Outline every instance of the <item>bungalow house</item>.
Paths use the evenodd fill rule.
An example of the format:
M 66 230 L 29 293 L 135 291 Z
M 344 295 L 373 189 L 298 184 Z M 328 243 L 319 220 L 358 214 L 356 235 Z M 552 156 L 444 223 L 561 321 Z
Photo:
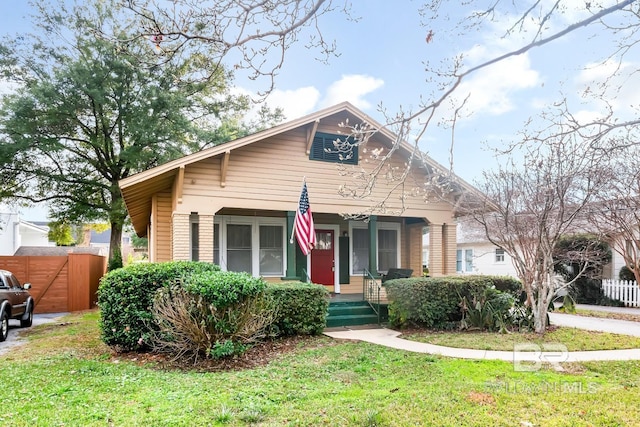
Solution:
M 417 276 L 422 275 L 423 255 L 422 239 L 424 226 L 429 230 L 429 265 L 431 275 L 456 274 L 456 230 L 454 206 L 457 197 L 465 191 L 477 191 L 465 183 L 456 179 L 456 189 L 443 198 L 423 190 L 428 182 L 449 172 L 429 157 L 415 154 L 413 146 L 402 142 L 396 151 L 390 151 L 397 137 L 349 103 L 342 103 L 263 131 L 180 158 L 122 180 L 120 187 L 137 236 L 149 238 L 149 257 L 151 261 L 194 260 L 213 262 L 230 271 L 245 271 L 272 281 L 307 278 L 312 282 L 325 285 L 334 293 L 362 293 L 364 272 L 376 275 L 392 268 L 409 268 Z M 338 191 L 344 184 L 356 181 L 377 166 L 376 156 L 391 154 L 391 167 L 385 170 L 387 175 L 406 170 L 411 161 L 410 173 L 404 186 L 380 178 L 365 197 L 345 196 Z M 291 234 L 304 179 L 307 185 L 310 206 L 315 224 L 317 244 L 308 256 L 304 256 Z M 339 124 L 347 122 L 352 125 L 365 123 L 378 130 L 364 146 L 353 147 L 352 156 L 341 156 L 333 150 L 333 141 L 348 134 Z

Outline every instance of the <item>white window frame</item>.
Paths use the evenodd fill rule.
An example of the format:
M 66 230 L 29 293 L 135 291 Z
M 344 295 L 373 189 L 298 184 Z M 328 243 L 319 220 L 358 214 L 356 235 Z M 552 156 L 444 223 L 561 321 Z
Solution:
M 504 264 L 505 262 L 505 252 L 503 248 L 495 248 L 494 255 L 494 262 L 497 264 Z M 502 251 L 500 255 L 498 252 L 498 251 Z M 501 259 L 498 258 L 501 257 Z
M 221 215 L 214 216 L 214 223 L 219 225 L 219 236 L 213 238 L 219 238 L 220 261 L 219 265 L 223 271 L 227 271 L 227 264 L 226 260 L 227 248 L 227 225 L 251 225 L 251 274 L 255 277 L 281 277 L 285 274 L 287 262 L 287 243 L 286 241 L 288 232 L 286 228 L 286 218 L 262 217 L 252 217 Z M 274 225 L 283 227 L 282 245 L 283 255 L 282 274 L 261 275 L 259 270 L 260 266 L 259 263 L 260 237 L 259 233 L 261 225 Z
M 464 263 L 463 267 L 465 272 L 473 272 L 474 268 L 474 250 L 471 248 L 464 250 L 464 256 L 463 263 Z M 468 263 L 470 260 L 470 266 Z M 470 254 L 470 256 L 467 255 Z
M 396 230 L 397 244 L 396 265 L 400 267 L 401 265 L 401 224 L 392 222 L 377 222 L 376 234 L 376 249 L 378 248 L 378 230 Z M 363 274 L 359 272 L 354 272 L 353 251 L 353 239 L 349 238 L 349 251 L 350 275 L 354 276 Z M 368 229 L 368 224 L 360 221 L 349 221 L 349 236 L 353 236 L 353 229 Z M 376 266 L 379 261 L 378 256 L 378 250 L 376 250 Z

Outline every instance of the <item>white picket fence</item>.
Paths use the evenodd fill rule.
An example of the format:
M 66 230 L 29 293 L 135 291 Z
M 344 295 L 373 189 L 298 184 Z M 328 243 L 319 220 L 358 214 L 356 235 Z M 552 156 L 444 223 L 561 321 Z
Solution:
M 640 307 L 640 291 L 635 281 L 613 280 L 606 279 L 602 281 L 602 288 L 605 296 L 609 297 L 609 298 L 623 302 L 627 307 Z

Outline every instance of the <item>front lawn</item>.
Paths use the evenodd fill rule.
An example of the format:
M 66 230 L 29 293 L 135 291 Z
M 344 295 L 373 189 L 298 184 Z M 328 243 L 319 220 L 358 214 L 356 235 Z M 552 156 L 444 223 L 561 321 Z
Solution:
M 335 341 L 325 337 L 300 340 L 288 350 L 275 355 L 271 363 L 253 368 L 221 372 L 163 369 L 151 357 L 114 355 L 98 341 L 97 312 L 68 316 L 62 324 L 34 328 L 29 345 L 14 349 L 4 355 L 0 371 L 4 384 L 1 392 L 0 424 L 19 426 L 162 426 L 258 425 L 267 426 L 394 426 L 417 425 L 457 426 L 611 426 L 640 424 L 640 413 L 635 410 L 640 396 L 640 362 L 606 362 L 575 364 L 563 374 L 546 368 L 536 372 L 516 372 L 510 363 L 495 361 L 467 361 L 399 351 L 365 343 Z
M 504 334 L 474 331 L 470 332 L 464 331 L 449 332 L 435 331 L 417 331 L 405 333 L 402 338 L 431 344 L 457 348 L 468 348 L 486 350 L 493 350 L 512 351 L 515 344 L 530 343 L 538 345 L 560 343 L 566 346 L 569 351 L 580 351 L 603 350 L 625 349 L 640 348 L 640 337 L 635 337 L 599 332 L 589 331 L 572 328 L 552 328 L 542 336 L 536 333 L 521 333 L 517 332 Z

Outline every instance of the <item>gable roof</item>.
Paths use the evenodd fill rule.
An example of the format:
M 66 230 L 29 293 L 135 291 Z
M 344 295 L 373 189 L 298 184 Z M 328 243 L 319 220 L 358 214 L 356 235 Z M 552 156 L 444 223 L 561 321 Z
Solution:
M 301 127 L 311 125 L 325 118 L 336 115 L 346 116 L 353 123 L 368 123 L 372 128 L 377 130 L 376 136 L 381 142 L 391 145 L 395 144 L 398 139 L 396 135 L 348 102 L 343 102 L 271 128 L 188 155 L 131 176 L 120 181 L 119 185 L 135 231 L 140 236 L 144 235 L 150 219 L 151 211 L 151 198 L 156 193 L 171 187 L 180 169 L 190 164 L 230 152 L 234 150 L 279 134 Z M 450 177 L 459 192 L 479 192 L 475 188 L 455 175 L 424 153 L 420 153 L 422 162 L 431 172 Z M 415 147 L 404 141 L 399 141 L 399 148 L 402 153 L 408 155 L 415 152 Z

